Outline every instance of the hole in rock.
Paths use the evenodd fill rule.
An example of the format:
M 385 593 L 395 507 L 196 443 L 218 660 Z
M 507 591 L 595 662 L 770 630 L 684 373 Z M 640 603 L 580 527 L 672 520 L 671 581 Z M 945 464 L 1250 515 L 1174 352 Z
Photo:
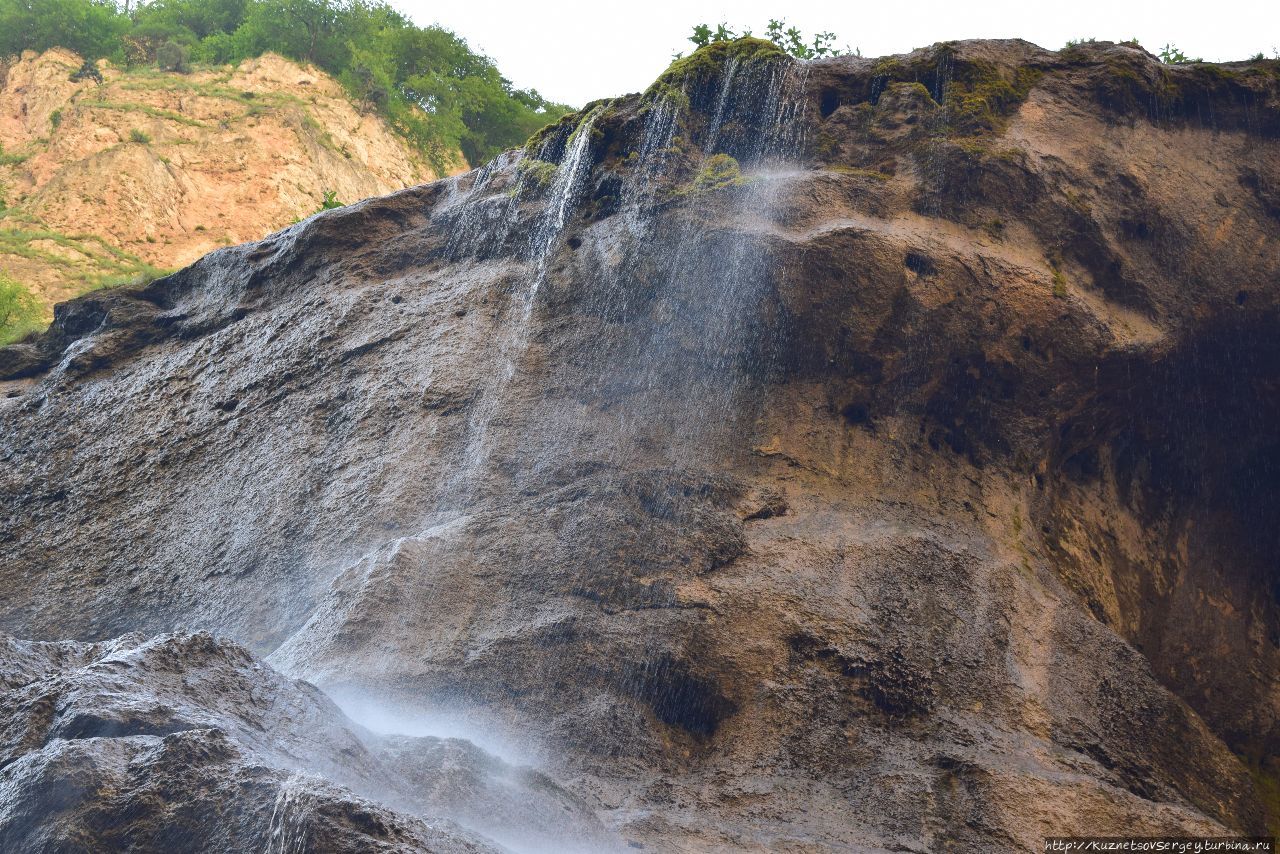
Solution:
M 670 656 L 662 656 L 656 660 L 631 666 L 624 674 L 624 684 L 635 698 L 646 703 L 660 720 L 697 736 L 708 737 L 714 734 L 723 720 L 738 711 L 735 703 L 722 694 L 716 684 L 691 672 L 686 664 Z
M 820 113 L 823 118 L 830 116 L 839 106 L 839 97 L 836 91 L 832 90 L 826 90 L 821 94 L 820 107 Z
M 868 407 L 863 403 L 852 402 L 847 405 L 841 410 L 841 414 L 849 425 L 863 425 L 868 423 L 870 419 Z
M 1151 229 L 1147 222 L 1139 220 L 1124 220 L 1120 223 L 1122 231 L 1127 238 L 1134 239 L 1149 239 L 1152 234 Z
M 932 260 L 926 255 L 916 252 L 908 252 L 904 261 L 906 267 L 921 276 L 928 276 L 936 273 L 936 268 Z

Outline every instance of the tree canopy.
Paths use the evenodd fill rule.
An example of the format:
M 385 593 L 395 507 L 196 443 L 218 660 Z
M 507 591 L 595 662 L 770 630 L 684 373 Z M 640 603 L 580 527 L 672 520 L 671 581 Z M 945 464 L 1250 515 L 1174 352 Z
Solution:
M 106 58 L 123 65 L 154 64 L 180 71 L 190 62 L 215 64 L 234 63 L 271 51 L 317 66 L 339 79 L 360 103 L 377 110 L 438 166 L 454 151 L 459 149 L 471 164 L 479 164 L 505 148 L 522 143 L 533 132 L 567 112 L 567 107 L 544 100 L 535 90 L 516 89 L 490 59 L 471 50 L 463 39 L 439 27 L 419 27 L 382 0 L 156 0 L 135 6 L 127 0 L 0 0 L 0 56 L 60 46 L 76 51 L 88 60 Z

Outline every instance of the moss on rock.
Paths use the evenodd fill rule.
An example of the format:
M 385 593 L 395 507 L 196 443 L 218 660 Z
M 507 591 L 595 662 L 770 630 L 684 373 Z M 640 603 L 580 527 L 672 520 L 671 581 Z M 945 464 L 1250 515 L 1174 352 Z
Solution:
M 716 190 L 731 187 L 744 185 L 746 180 L 742 174 L 738 161 L 733 157 L 727 154 L 717 154 L 710 157 L 705 163 L 693 182 L 694 191 Z
M 752 63 L 766 60 L 786 58 L 786 53 L 771 41 L 747 36 L 729 41 L 713 42 L 697 49 L 690 55 L 676 59 L 659 77 L 654 85 L 674 86 L 679 90 L 679 84 L 687 79 L 719 73 L 730 59 L 736 59 L 741 63 Z
M 528 157 L 519 161 L 516 168 L 525 185 L 540 190 L 545 189 L 554 178 L 557 169 L 556 164 L 533 157 Z

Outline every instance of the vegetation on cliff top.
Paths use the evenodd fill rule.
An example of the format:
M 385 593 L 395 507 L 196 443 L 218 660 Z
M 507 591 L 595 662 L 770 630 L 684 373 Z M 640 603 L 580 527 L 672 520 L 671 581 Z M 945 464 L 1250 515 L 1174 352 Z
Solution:
M 158 0 L 132 8 L 129 0 L 120 6 L 110 0 L 0 0 L 0 57 L 58 46 L 76 51 L 88 61 L 107 58 L 120 65 L 156 64 L 174 71 L 185 70 L 190 62 L 228 65 L 272 51 L 317 66 L 339 79 L 359 102 L 378 111 L 439 168 L 452 152 L 460 150 L 471 164 L 479 164 L 505 148 L 519 144 L 534 131 L 567 111 L 567 107 L 549 102 L 533 90 L 515 89 L 490 59 L 471 50 L 463 39 L 439 27 L 418 27 L 382 0 Z
M 786 25 L 785 19 L 770 19 L 763 36 L 780 50 L 795 58 L 807 60 L 830 56 L 836 56 L 859 52 L 846 47 L 841 49 L 834 46 L 837 38 L 835 33 L 827 31 L 815 33 L 810 40 L 796 27 Z M 750 27 L 737 32 L 724 21 L 713 28 L 703 22 L 695 26 L 688 40 L 698 48 L 706 47 L 713 44 L 729 42 L 754 36 Z

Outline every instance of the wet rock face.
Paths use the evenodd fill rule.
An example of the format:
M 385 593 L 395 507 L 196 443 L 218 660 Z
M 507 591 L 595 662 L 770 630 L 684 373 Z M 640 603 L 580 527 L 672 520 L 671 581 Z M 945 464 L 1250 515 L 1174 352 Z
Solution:
M 4 383 L 1 626 L 26 637 L 102 639 L 135 630 L 213 629 L 249 645 L 285 674 L 419 715 L 450 714 L 542 753 L 545 766 L 629 842 L 662 850 L 896 849 L 1029 850 L 1046 834 L 1255 831 L 1269 821 L 1255 787 L 1276 773 L 1280 628 L 1276 592 L 1278 309 L 1280 223 L 1267 201 L 1280 180 L 1280 82 L 1274 63 L 1165 68 L 1137 48 L 1103 44 L 1055 54 L 1018 42 L 961 42 L 894 58 L 790 64 L 754 42 L 716 50 L 665 75 L 649 93 L 595 106 L 478 172 L 329 213 L 256 244 L 221 251 L 143 290 L 102 292 L 62 306 L 47 336 L 0 352 Z M 389 739 L 315 771 L 342 787 L 346 767 L 451 768 L 463 744 L 410 750 Z M 505 786 L 466 773 L 437 788 L 458 803 Z M 180 737 L 173 718 L 148 709 L 129 719 L 153 740 Z M 399 816 L 467 815 L 388 798 Z M 273 736 L 229 734 L 230 743 L 270 751 Z
M 352 723 L 316 687 L 277 675 L 239 646 L 204 634 L 146 637 L 131 635 L 98 644 L 25 642 L 4 636 L 0 653 L 0 705 L 6 721 L 0 735 L 0 846 L 7 850 L 350 851 L 496 852 L 507 848 L 464 825 L 528 843 L 553 838 L 570 848 L 608 846 L 602 827 L 578 800 L 535 771 L 511 766 L 462 740 L 424 737 L 380 737 Z

